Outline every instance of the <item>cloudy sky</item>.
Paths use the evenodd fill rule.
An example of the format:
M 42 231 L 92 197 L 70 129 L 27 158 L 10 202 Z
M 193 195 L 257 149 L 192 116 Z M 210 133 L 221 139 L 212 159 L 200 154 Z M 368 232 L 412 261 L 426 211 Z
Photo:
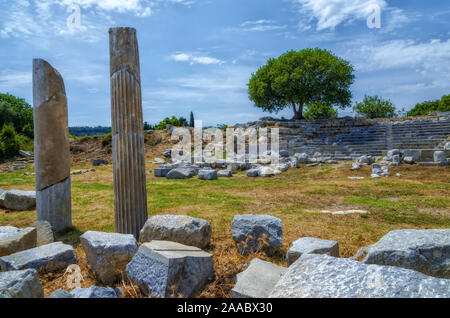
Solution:
M 32 104 L 31 67 L 33 58 L 43 58 L 50 62 L 64 77 L 69 103 L 69 125 L 110 125 L 110 109 L 108 27 L 128 26 L 137 28 L 140 50 L 144 119 L 155 124 L 165 117 L 174 115 L 188 118 L 190 110 L 207 125 L 226 124 L 254 120 L 266 114 L 256 109 L 248 99 L 247 84 L 250 76 L 271 57 L 276 57 L 287 51 L 313 47 L 325 48 L 350 61 L 356 68 L 356 80 L 352 88 L 355 101 L 361 100 L 364 94 L 377 94 L 390 99 L 399 108 L 409 109 L 417 102 L 439 98 L 450 93 L 450 2 L 445 0 L 221 0 L 14 0 L 0 0 L 0 92 L 8 92 L 22 97 Z M 367 21 L 377 7 L 381 9 L 381 28 L 369 28 Z M 80 26 L 70 16 L 80 9 Z M 276 116 L 292 117 L 291 110 L 285 110 Z M 352 114 L 350 109 L 340 115 Z

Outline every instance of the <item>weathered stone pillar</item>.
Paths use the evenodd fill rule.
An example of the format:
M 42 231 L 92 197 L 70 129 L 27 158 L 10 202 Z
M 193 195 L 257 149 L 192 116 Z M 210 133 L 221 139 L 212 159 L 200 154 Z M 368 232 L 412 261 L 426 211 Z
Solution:
M 112 142 L 112 152 L 114 187 L 115 232 L 133 234 L 137 239 L 141 229 L 148 218 L 147 209 L 144 139 L 139 57 L 138 46 L 135 28 L 111 28 L 109 32 L 110 36 L 110 64 L 111 86 Z
M 70 164 L 69 146 L 67 101 L 63 79 L 59 73 L 47 62 L 41 59 L 33 59 L 33 93 L 34 115 L 34 152 L 37 219 L 41 221 L 47 221 L 51 224 L 54 231 L 58 232 L 72 226 L 71 207 Z

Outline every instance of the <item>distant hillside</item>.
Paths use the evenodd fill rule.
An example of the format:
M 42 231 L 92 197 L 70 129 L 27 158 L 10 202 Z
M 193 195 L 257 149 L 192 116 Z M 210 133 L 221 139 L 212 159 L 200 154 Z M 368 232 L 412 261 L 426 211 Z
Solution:
M 78 137 L 89 136 L 99 135 L 103 135 L 107 134 L 111 132 L 111 127 L 105 127 L 101 126 L 93 127 L 89 127 L 85 126 L 87 127 L 69 127 L 69 133 L 74 136 Z

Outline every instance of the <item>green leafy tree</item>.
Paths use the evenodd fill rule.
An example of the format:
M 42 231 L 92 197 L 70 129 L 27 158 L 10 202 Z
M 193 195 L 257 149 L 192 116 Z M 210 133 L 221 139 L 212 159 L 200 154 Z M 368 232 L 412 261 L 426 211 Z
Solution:
M 194 115 L 192 111 L 191 110 L 190 115 L 189 127 L 194 127 Z
M 147 122 L 144 122 L 143 129 L 146 130 L 152 130 L 153 128 L 153 126 Z
M 187 121 L 184 117 L 181 117 L 178 119 L 181 127 L 185 127 L 188 126 L 188 122 Z
M 20 133 L 24 131 L 24 126 L 32 126 L 26 129 L 28 135 L 31 133 L 33 125 L 33 111 L 32 107 L 21 98 L 16 97 L 10 94 L 4 94 L 0 93 L 0 127 L 3 127 L 4 124 L 12 124 L 16 131 Z M 33 133 L 29 137 L 33 138 Z
M 396 116 L 395 108 L 389 100 L 385 100 L 378 96 L 377 95 L 373 96 L 368 96 L 366 95 L 363 100 L 363 101 L 358 103 L 354 106 L 353 110 L 359 114 L 364 116 L 369 119 L 378 118 L 391 118 Z
M 407 114 L 409 116 L 424 116 L 428 115 L 432 112 L 449 112 L 450 110 L 450 94 L 448 95 L 444 95 L 440 100 L 428 101 L 416 104 L 414 108 L 410 110 Z
M 441 101 L 440 99 L 438 111 L 442 112 L 446 112 L 450 111 L 450 94 L 448 95 L 446 95 L 442 96 Z
M 0 133 L 0 145 L 1 151 L 3 158 L 10 158 L 18 154 L 20 147 L 19 143 L 16 137 L 16 132 L 13 126 L 8 124 L 5 124 L 2 129 Z
M 176 127 L 180 127 L 180 123 L 179 119 L 174 116 L 170 117 L 172 118 L 167 117 L 162 121 L 156 125 L 155 130 L 161 130 L 166 129 L 167 125 L 171 125 Z
M 252 74 L 248 84 L 249 88 L 249 99 L 254 102 L 255 106 L 269 112 L 277 112 L 291 106 L 294 113 L 293 119 L 303 119 L 303 107 L 314 102 L 321 101 L 329 105 L 345 108 L 350 105 L 352 96 L 350 88 L 354 81 L 353 66 L 347 61 L 326 50 L 316 48 L 297 51 L 290 51 L 277 58 L 269 59 L 266 65 L 262 66 L 257 72 Z
M 317 101 L 311 103 L 307 105 L 305 109 L 304 114 L 305 119 L 313 120 L 316 119 L 324 119 L 337 118 L 338 113 L 332 106 L 321 101 Z

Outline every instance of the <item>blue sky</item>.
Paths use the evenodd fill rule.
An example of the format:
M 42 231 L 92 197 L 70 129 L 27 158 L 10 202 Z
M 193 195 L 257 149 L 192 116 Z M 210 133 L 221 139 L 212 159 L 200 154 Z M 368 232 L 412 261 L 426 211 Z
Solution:
M 128 26 L 137 28 L 140 50 L 144 120 L 154 124 L 171 115 L 188 117 L 190 110 L 207 125 L 224 124 L 250 121 L 269 114 L 261 112 L 248 100 L 247 85 L 250 76 L 271 57 L 276 57 L 287 51 L 313 47 L 325 48 L 350 61 L 356 68 L 356 80 L 352 88 L 355 101 L 361 100 L 365 94 L 378 94 L 391 100 L 398 109 L 410 109 L 417 102 L 439 98 L 450 91 L 450 2 L 446 0 L 439 1 L 407 0 L 235 0 L 72 0 L 12 1 L 0 0 L 0 92 L 7 92 L 23 97 L 32 104 L 31 66 L 33 58 L 44 58 L 59 70 L 65 81 L 69 105 L 69 125 L 110 125 L 109 53 L 108 28 L 115 26 Z M 67 10 L 73 3 L 81 9 L 80 27 L 69 28 L 66 21 L 73 12 Z M 368 28 L 366 20 L 372 14 L 373 4 L 381 8 L 381 28 Z M 275 116 L 292 117 L 291 110 L 285 110 Z M 340 112 L 341 115 L 352 114 L 350 110 Z

